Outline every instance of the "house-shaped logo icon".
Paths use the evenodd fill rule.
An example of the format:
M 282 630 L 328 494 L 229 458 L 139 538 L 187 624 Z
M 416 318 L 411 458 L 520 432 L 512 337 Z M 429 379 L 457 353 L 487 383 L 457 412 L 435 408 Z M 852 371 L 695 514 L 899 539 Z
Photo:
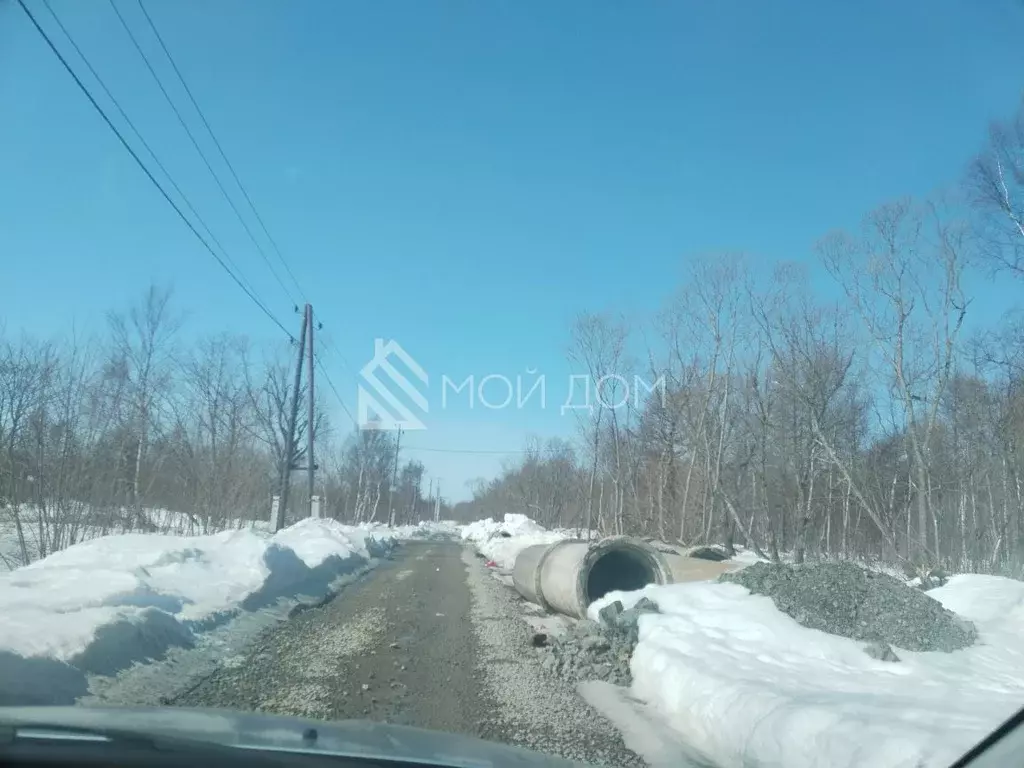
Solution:
M 374 357 L 360 370 L 361 380 L 358 390 L 358 421 L 360 430 L 422 430 L 426 428 L 421 419 L 416 416 L 413 409 L 395 395 L 401 394 L 424 414 L 428 412 L 428 402 L 421 389 L 425 389 L 429 382 L 427 373 L 396 341 L 377 338 L 374 343 Z M 391 363 L 394 358 L 399 361 L 420 381 L 419 385 L 411 381 Z M 386 383 L 377 377 L 379 373 L 385 373 L 390 381 Z

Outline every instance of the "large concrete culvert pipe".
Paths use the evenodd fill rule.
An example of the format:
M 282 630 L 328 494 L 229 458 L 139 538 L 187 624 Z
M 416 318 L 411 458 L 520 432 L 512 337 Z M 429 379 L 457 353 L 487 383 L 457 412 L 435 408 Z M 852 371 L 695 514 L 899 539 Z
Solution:
M 513 569 L 513 584 L 522 596 L 546 609 L 580 619 L 585 618 L 590 604 L 611 591 L 633 591 L 650 584 L 665 584 L 712 579 L 734 567 L 731 563 L 702 560 L 660 552 L 645 541 L 625 536 L 615 536 L 593 543 L 577 540 L 568 540 L 527 547 L 518 554 Z
M 594 543 L 576 540 L 563 540 L 552 544 L 528 546 L 517 555 L 513 570 L 513 581 L 517 591 L 527 599 L 547 609 L 577 618 L 585 618 L 588 605 L 611 590 L 635 590 L 652 583 L 663 584 L 672 582 L 669 565 L 661 554 L 642 541 L 628 537 L 613 537 Z

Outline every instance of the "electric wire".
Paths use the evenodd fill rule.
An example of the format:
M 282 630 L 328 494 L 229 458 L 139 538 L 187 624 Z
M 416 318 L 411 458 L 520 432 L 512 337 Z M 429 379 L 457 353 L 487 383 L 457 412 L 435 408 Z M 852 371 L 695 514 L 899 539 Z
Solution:
M 291 335 L 285 327 L 240 279 L 214 250 L 210 244 L 196 228 L 138 155 L 68 62 L 45 30 L 23 0 L 16 0 L 19 5 L 39 34 L 95 110 L 104 121 L 149 180 L 205 249 L 248 297 L 269 319 L 291 338 Z

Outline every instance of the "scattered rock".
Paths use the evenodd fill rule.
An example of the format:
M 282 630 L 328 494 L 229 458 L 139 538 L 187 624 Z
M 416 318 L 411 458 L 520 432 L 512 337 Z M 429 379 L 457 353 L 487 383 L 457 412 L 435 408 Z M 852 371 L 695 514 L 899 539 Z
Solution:
M 625 687 L 631 684 L 630 660 L 638 639 L 638 620 L 642 614 L 659 612 L 657 604 L 646 598 L 641 598 L 631 609 L 624 609 L 621 601 L 614 601 L 599 611 L 600 622 L 582 620 L 563 635 L 550 637 L 547 647 L 550 652 L 542 663 L 543 668 L 550 673 L 573 682 L 588 680 L 602 680 Z
M 543 632 L 535 632 L 531 638 L 531 644 L 535 647 L 539 648 L 548 645 L 549 638 L 547 634 Z
M 870 656 L 880 661 L 899 662 L 899 658 L 887 643 L 875 642 L 866 646 L 864 650 Z
M 891 576 L 867 570 L 851 563 L 828 562 L 799 565 L 758 563 L 740 571 L 722 575 L 718 581 L 737 583 L 755 594 L 769 596 L 778 608 L 804 626 L 857 640 L 894 646 L 912 651 L 954 651 L 971 645 L 978 636 L 973 624 L 955 615 L 931 597 Z
M 632 609 L 633 610 L 639 613 L 645 612 L 649 613 L 652 612 L 656 613 L 660 612 L 658 605 L 647 597 L 645 596 L 639 599 Z
M 623 604 L 617 600 L 603 607 L 599 612 L 599 616 L 603 624 L 607 626 L 613 625 L 616 618 L 624 611 Z
M 721 562 L 729 559 L 729 555 L 720 545 L 702 545 L 689 548 L 682 553 L 687 557 L 717 562 Z

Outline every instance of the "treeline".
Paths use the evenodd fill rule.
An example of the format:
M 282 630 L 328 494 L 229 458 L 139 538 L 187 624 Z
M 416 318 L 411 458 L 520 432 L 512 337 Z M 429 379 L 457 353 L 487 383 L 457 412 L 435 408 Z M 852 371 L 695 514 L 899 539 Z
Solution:
M 6 567 L 15 567 L 94 535 L 154 531 L 199 534 L 270 520 L 271 497 L 280 487 L 294 351 L 287 348 L 256 352 L 245 338 L 220 335 L 185 344 L 170 292 L 153 287 L 134 306 L 108 314 L 105 336 L 94 341 L 57 343 L 22 336 L 0 335 L 0 557 Z M 434 504 L 424 497 L 422 464 L 410 462 L 395 471 L 394 437 L 387 433 L 332 429 L 324 403 L 317 402 L 313 425 L 319 469 L 316 491 L 324 497 L 323 513 L 346 522 L 387 521 L 390 510 L 397 523 L 433 518 Z M 303 478 L 295 477 L 286 520 L 293 521 L 309 514 Z M 306 408 L 300 409 L 293 466 L 305 466 Z
M 992 126 L 989 141 L 956 189 L 935 199 L 890 202 L 867 214 L 857 232 L 832 232 L 817 242 L 815 264 L 779 263 L 771 280 L 754 279 L 750 261 L 735 254 L 696 262 L 684 284 L 649 324 L 632 327 L 608 314 L 581 315 L 572 329 L 571 357 L 577 370 L 605 388 L 580 415 L 580 441 L 537 444 L 455 511 L 462 518 L 522 511 L 548 525 L 576 526 L 697 543 L 744 544 L 767 556 L 879 558 L 917 568 L 930 567 L 1023 575 L 1024 559 L 1024 329 L 1012 315 L 985 329 L 972 318 L 994 281 L 1016 280 L 1024 291 L 1024 107 L 1011 122 Z M 666 384 L 639 404 L 617 389 L 636 374 Z

